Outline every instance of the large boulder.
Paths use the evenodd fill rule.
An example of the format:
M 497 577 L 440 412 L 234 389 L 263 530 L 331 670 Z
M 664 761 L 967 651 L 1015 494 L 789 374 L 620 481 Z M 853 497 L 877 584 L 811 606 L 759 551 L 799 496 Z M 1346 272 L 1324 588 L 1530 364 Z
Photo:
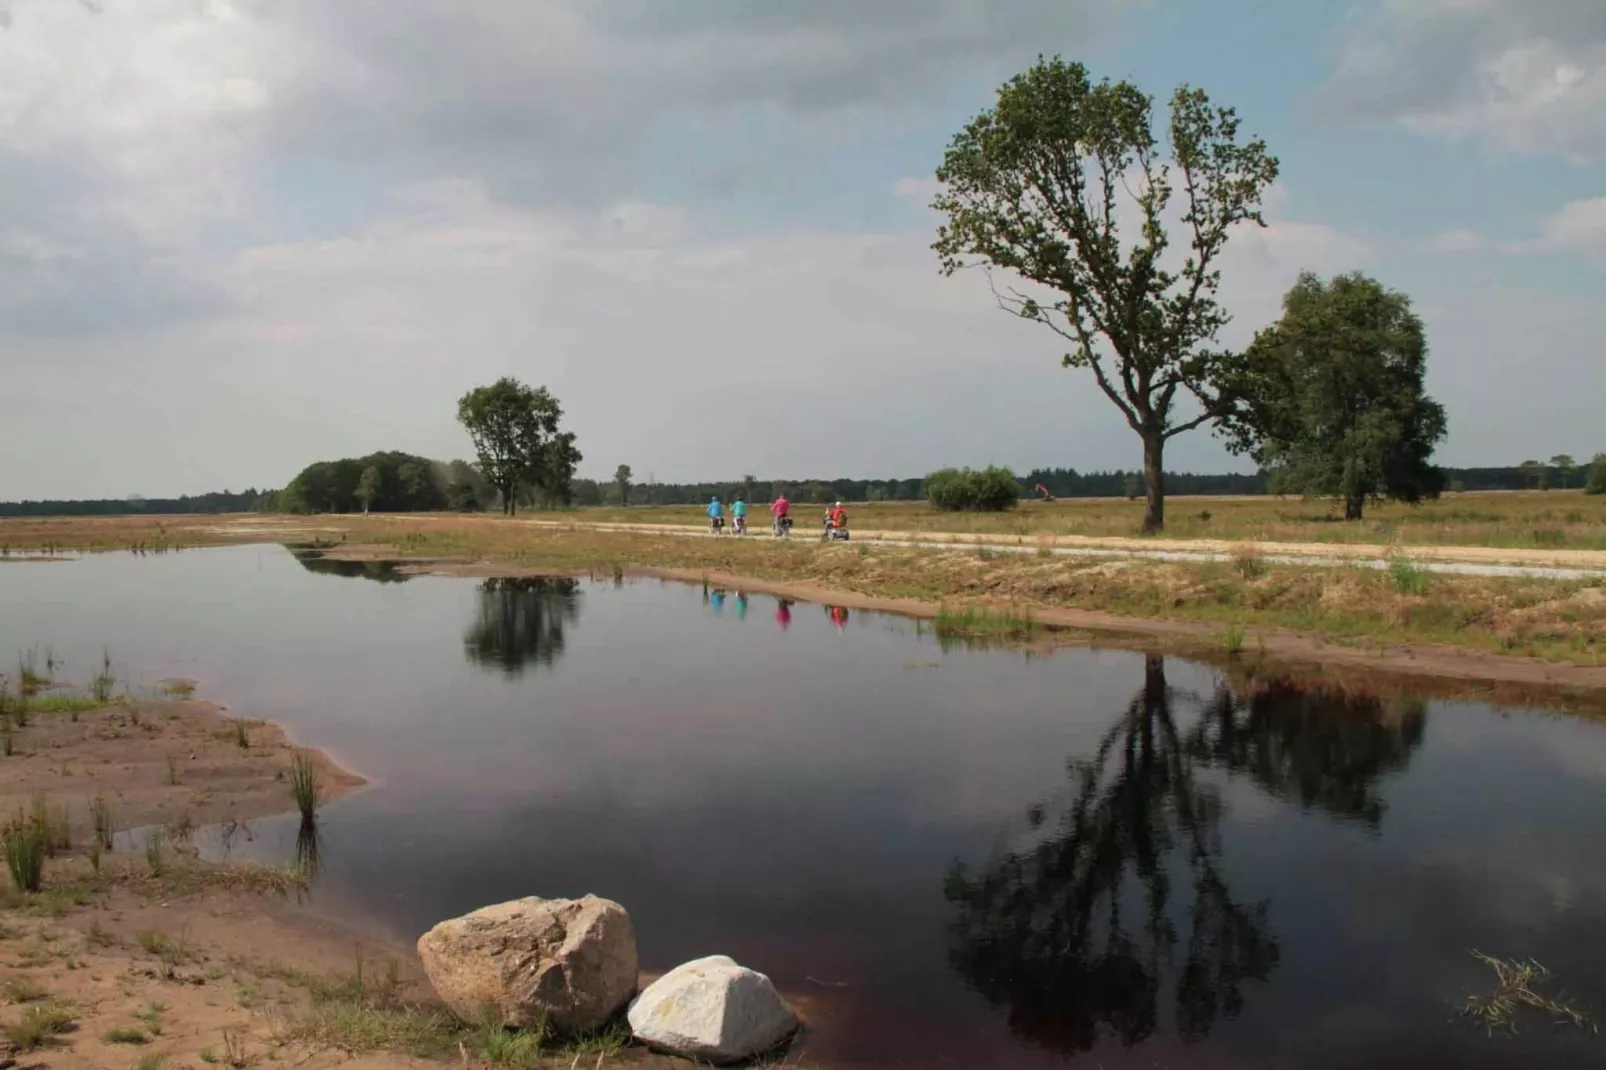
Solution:
M 740 1061 L 772 1050 L 797 1029 L 799 1022 L 794 1010 L 782 999 L 767 976 L 746 968 L 721 954 L 688 962 L 663 975 L 645 989 L 628 1010 L 628 1020 L 635 1037 L 649 1047 L 693 1059 L 717 1063 Z
M 417 941 L 424 969 L 439 996 L 456 1015 L 475 1022 L 491 1008 L 508 1027 L 528 1028 L 543 1022 L 561 1033 L 577 1033 L 599 1028 L 618 1012 L 636 989 L 638 973 L 637 949 L 631 921 L 623 906 L 589 894 L 577 900 L 530 897 L 489 906 L 438 924 Z

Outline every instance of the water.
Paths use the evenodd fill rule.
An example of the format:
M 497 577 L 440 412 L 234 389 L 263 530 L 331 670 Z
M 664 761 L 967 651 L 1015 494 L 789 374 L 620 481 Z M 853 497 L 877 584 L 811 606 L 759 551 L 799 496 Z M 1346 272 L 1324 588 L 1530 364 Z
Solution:
M 1454 1019 L 1462 999 L 1493 981 L 1469 950 L 1544 961 L 1568 996 L 1606 1012 L 1599 948 L 1606 945 L 1606 726 L 1582 720 L 1439 702 L 1368 702 L 1278 688 L 1236 699 L 1206 665 L 1077 647 L 1032 660 L 1011 652 L 944 651 L 909 620 L 655 582 L 479 581 L 403 576 L 383 567 L 300 562 L 279 547 L 242 547 L 145 558 L 109 555 L 60 564 L 0 565 L 0 651 L 50 645 L 86 681 L 108 647 L 118 673 L 140 687 L 180 674 L 241 715 L 271 718 L 375 780 L 375 787 L 328 807 L 321 825 L 317 906 L 407 941 L 440 919 L 519 895 L 608 895 L 631 910 L 646 970 L 721 951 L 768 973 L 804 1007 L 813 1028 L 802 1056 L 810 1066 L 1024 1067 L 1064 1065 L 1229 1067 L 1578 1066 L 1606 1064 L 1606 1041 L 1525 1018 L 1519 1036 L 1490 1039 Z M 236 855 L 285 859 L 297 851 L 295 821 L 272 819 L 230 846 Z

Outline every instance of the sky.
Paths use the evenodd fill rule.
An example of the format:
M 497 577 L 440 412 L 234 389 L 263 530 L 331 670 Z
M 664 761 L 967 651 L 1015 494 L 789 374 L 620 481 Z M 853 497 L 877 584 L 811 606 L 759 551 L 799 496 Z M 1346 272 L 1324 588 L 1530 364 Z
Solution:
M 283 485 L 307 462 L 392 448 L 444 459 L 472 453 L 454 412 L 462 392 L 507 374 L 551 388 L 595 478 L 626 462 L 640 480 L 916 476 L 946 464 L 1137 468 L 1140 444 L 1085 371 L 1061 369 L 1055 335 L 1000 312 L 980 276 L 942 277 L 934 252 L 933 173 L 951 136 L 1039 53 L 1059 54 L 1164 99 L 1183 81 L 1230 105 L 1282 161 L 1262 228 L 1235 234 L 1223 262 L 1228 346 L 1270 323 L 1296 273 L 1363 270 L 1410 295 L 1429 332 L 1429 389 L 1450 415 L 1439 462 L 1460 467 L 1606 450 L 1606 299 L 1606 4 L 1598 0 L 1212 0 L 109 0 L 0 0 L 0 500 L 170 494 Z M 1206 427 L 1170 441 L 1170 470 L 1242 469 Z

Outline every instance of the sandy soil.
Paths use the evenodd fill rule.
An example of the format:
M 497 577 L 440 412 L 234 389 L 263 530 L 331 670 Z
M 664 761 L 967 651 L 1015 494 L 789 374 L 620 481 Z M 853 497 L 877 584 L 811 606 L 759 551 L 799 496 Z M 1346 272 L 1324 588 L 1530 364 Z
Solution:
M 0 785 L 0 814 L 10 815 L 26 807 L 38 792 L 69 814 L 74 842 L 86 841 L 91 830 L 90 800 L 99 794 L 110 802 L 119 828 L 188 823 L 193 826 L 248 820 L 293 809 L 287 773 L 296 749 L 279 726 L 255 720 L 242 724 L 213 703 L 180 700 L 119 703 L 78 713 L 36 713 L 25 728 L 13 728 L 14 755 L 5 760 Z M 329 802 L 366 784 L 363 778 L 343 770 L 318 751 L 308 751 L 317 766 L 323 798 Z M 240 747 L 237 728 L 244 727 L 249 746 Z
M 148 701 L 67 713 L 34 711 L 27 726 L 13 729 L 14 755 L 0 758 L 0 820 L 41 801 L 49 813 L 68 812 L 73 846 L 46 863 L 44 892 L 32 897 L 17 896 L 0 872 L 0 1027 L 14 1027 L 42 1009 L 64 1008 L 72 1020 L 59 1035 L 25 1049 L 0 1032 L 0 1070 L 43 1068 L 200 1070 L 207 1066 L 257 1067 L 282 1064 L 314 1070 L 402 1070 L 441 1065 L 476 1068 L 486 1065 L 460 1049 L 430 1061 L 395 1052 L 353 1053 L 305 1031 L 320 1005 L 314 994 L 349 982 L 361 961 L 369 991 L 385 990 L 384 1007 L 438 1011 L 412 946 L 390 944 L 316 914 L 303 902 L 297 880 L 283 872 L 247 865 L 216 866 L 196 859 L 181 830 L 194 826 L 273 815 L 292 809 L 286 771 L 295 748 L 276 725 L 251 721 L 248 748 L 239 747 L 234 723 L 220 706 L 198 701 Z M 118 831 L 161 823 L 173 831 L 161 873 L 153 876 L 142 852 L 111 853 L 94 866 L 83 850 L 93 834 L 88 801 L 98 795 L 112 802 Z M 689 1063 L 629 1048 L 603 1056 L 552 1055 L 533 1065 L 541 1070 L 686 1067 Z M 311 750 L 326 800 L 356 790 L 366 782 Z M 348 1039 L 364 1032 L 347 1024 L 335 1032 Z

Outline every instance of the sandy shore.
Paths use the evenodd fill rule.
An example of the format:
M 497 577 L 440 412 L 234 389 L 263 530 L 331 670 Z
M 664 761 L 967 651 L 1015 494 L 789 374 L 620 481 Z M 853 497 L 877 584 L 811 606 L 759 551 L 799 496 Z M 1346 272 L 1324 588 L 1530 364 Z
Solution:
M 287 771 L 296 748 L 275 724 L 245 721 L 246 746 L 239 745 L 238 722 L 213 703 L 150 700 L 76 710 L 35 711 L 11 731 L 12 755 L 0 758 L 0 821 L 42 805 L 55 821 L 65 816 L 70 844 L 46 862 L 43 891 L 20 895 L 0 873 L 0 1054 L 0 1070 L 28 1067 L 123 1070 L 138 1066 L 175 1070 L 284 1064 L 315 1070 L 366 1070 L 487 1065 L 450 1045 L 429 1059 L 413 1057 L 419 1036 L 435 1042 L 461 1031 L 441 1018 L 411 946 L 388 944 L 314 913 L 305 901 L 305 878 L 297 873 L 246 864 L 212 865 L 199 861 L 186 839 L 193 828 L 293 811 Z M 116 830 L 165 825 L 168 834 L 155 871 L 144 850 L 87 858 L 93 835 L 90 803 L 96 796 L 112 804 Z M 325 802 L 361 788 L 366 781 L 310 749 Z M 586 1059 L 586 1067 L 685 1065 L 628 1049 Z M 24 1027 L 49 1015 L 61 1020 L 60 1033 L 28 1039 Z M 532 1065 L 568 1067 L 573 1059 L 565 1052 Z

